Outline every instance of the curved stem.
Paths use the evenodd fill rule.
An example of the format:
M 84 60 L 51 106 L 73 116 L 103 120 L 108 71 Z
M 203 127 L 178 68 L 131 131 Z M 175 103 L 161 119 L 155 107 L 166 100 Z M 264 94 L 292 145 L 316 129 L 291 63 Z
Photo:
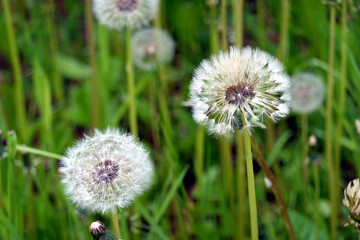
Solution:
M 126 31 L 126 67 L 127 77 L 128 91 L 130 102 L 129 108 L 130 112 L 129 114 L 130 128 L 131 133 L 136 136 L 138 135 L 137 114 L 136 106 L 136 102 L 134 82 L 134 70 L 132 53 L 131 38 L 132 32 L 131 34 L 131 29 L 127 28 Z
M 281 192 L 274 175 L 267 164 L 263 156 L 259 147 L 255 141 L 256 140 L 252 137 L 251 136 L 252 144 L 252 148 L 254 153 L 256 157 L 256 159 L 261 168 L 264 172 L 265 176 L 271 181 L 272 185 L 271 187 L 275 196 L 277 203 L 280 208 L 282 216 L 284 220 L 285 224 L 289 237 L 291 240 L 295 240 L 296 239 L 295 234 L 287 209 L 285 202 L 282 196 Z
M 59 160 L 64 157 L 64 156 L 54 153 L 38 149 L 26 146 L 27 145 L 17 145 L 16 148 L 17 151 L 22 151 L 33 154 L 40 156 L 45 157 L 51 158 Z

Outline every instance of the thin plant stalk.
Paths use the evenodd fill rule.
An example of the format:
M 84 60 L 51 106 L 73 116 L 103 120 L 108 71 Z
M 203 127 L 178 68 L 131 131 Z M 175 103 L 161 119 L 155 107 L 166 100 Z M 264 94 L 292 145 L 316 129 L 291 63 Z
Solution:
M 249 198 L 250 220 L 251 232 L 251 240 L 255 240 L 259 239 L 258 230 L 257 212 L 256 199 L 255 184 L 255 180 L 253 166 L 252 154 L 251 147 L 251 143 L 250 136 L 248 130 L 244 130 L 243 135 L 244 135 L 245 151 L 246 164 L 247 172 L 248 194 Z
M 308 143 L 307 139 L 308 131 L 308 119 L 306 114 L 302 114 L 301 117 L 301 146 L 302 152 L 301 156 L 302 166 L 303 176 L 304 184 L 304 188 L 305 198 L 307 202 L 307 195 L 309 187 L 309 173 L 308 171 L 309 167 L 307 162 L 308 150 Z M 306 206 L 309 206 L 307 205 L 309 204 L 305 203 Z
M 288 40 L 289 29 L 290 13 L 290 5 L 289 0 L 281 0 L 281 15 L 279 43 L 278 54 L 278 59 L 282 62 L 286 61 L 285 60 L 286 53 Z M 267 136 L 266 140 L 267 144 L 267 150 L 270 152 L 273 148 L 275 140 L 275 132 L 274 125 L 271 121 L 267 126 Z
M 92 71 L 91 78 L 91 125 L 93 128 L 98 126 L 99 124 L 99 113 L 98 100 L 99 96 L 98 91 L 97 72 L 97 68 L 95 51 L 95 47 L 94 32 L 93 33 L 94 26 L 92 12 L 92 7 L 91 0 L 86 0 L 85 3 L 85 10 L 86 32 L 87 46 L 88 48 L 89 60 L 91 67 Z
M 236 155 L 237 153 L 236 162 L 236 172 L 237 200 L 237 212 L 238 210 L 237 218 L 237 222 L 235 227 L 236 231 L 235 231 L 237 239 L 243 239 L 245 236 L 245 226 L 246 212 L 244 206 L 246 202 L 246 176 L 244 156 L 244 140 L 243 136 L 240 131 L 236 131 Z M 241 48 L 243 44 L 243 30 L 244 26 L 243 22 L 244 0 L 233 0 L 233 8 L 235 39 L 235 43 Z
M 119 218 L 117 213 L 117 209 L 113 212 L 112 213 L 112 220 L 115 236 L 117 239 L 121 239 L 120 229 L 119 224 Z
M 33 154 L 44 157 L 51 158 L 58 160 L 59 160 L 64 157 L 64 156 L 54 153 L 38 149 L 26 146 L 27 145 L 17 145 L 16 148 L 17 151 L 24 152 L 28 153 Z
M 126 68 L 127 76 L 128 92 L 130 101 L 129 108 L 129 112 L 130 130 L 133 135 L 136 136 L 138 135 L 137 114 L 136 105 L 135 87 L 134 72 L 133 59 L 131 45 L 131 38 L 132 34 L 131 29 L 127 28 L 126 29 Z
M 2 0 L 5 18 L 6 35 L 8 43 L 9 51 L 13 73 L 15 85 L 14 96 L 16 107 L 15 106 L 17 128 L 21 134 L 20 138 L 26 142 L 28 141 L 26 121 L 25 104 L 24 95 L 25 97 L 22 79 L 21 68 L 16 41 L 14 33 L 13 22 L 10 9 L 8 0 Z
M 278 184 L 274 175 L 267 164 L 264 157 L 261 152 L 261 151 L 254 138 L 251 136 L 252 145 L 252 149 L 256 158 L 257 161 L 263 171 L 265 175 L 271 182 L 271 187 L 273 192 L 276 199 L 276 201 L 281 211 L 281 214 L 283 218 L 287 232 L 288 232 L 289 239 L 294 240 L 296 239 L 294 230 L 290 219 L 284 199 L 282 195 Z
M 227 4 L 227 0 L 221 0 L 221 36 L 221 47 L 223 51 L 226 51 L 228 47 L 227 36 L 227 8 L 226 10 Z
M 320 217 L 319 209 L 320 205 L 320 187 L 319 172 L 319 168 L 318 164 L 314 164 L 313 169 L 314 176 L 315 194 L 315 206 L 314 210 L 315 222 L 315 239 L 317 240 L 321 239 L 319 237 Z
M 60 103 L 63 103 L 64 97 L 64 88 L 61 77 L 58 64 L 57 63 L 56 58 L 58 51 L 58 43 L 55 31 L 54 16 L 54 0 L 48 0 L 47 7 L 48 7 L 46 15 L 47 23 L 47 29 L 49 36 L 49 43 L 52 65 L 52 78 L 54 82 L 54 86 L 53 87 L 55 94 L 55 96 Z
M 332 131 L 331 133 L 332 125 L 332 118 L 333 92 L 334 78 L 333 74 L 334 62 L 334 57 L 335 33 L 335 19 L 336 11 L 335 7 L 330 5 L 330 24 L 329 47 L 329 60 L 328 64 L 329 66 L 327 82 L 326 110 L 325 125 L 325 157 L 327 161 L 328 188 L 330 197 L 331 209 L 330 226 L 332 239 L 336 239 L 337 225 L 337 207 L 335 186 L 334 175 L 332 152 Z
M 233 171 L 231 155 L 231 144 L 229 140 L 225 137 L 220 137 L 219 139 L 220 149 L 222 174 L 224 183 L 225 184 L 226 192 L 230 206 L 230 211 L 234 213 L 234 198 L 233 175 Z M 228 48 L 227 33 L 227 0 L 221 0 L 221 49 L 225 52 Z
M 261 49 L 266 49 L 266 37 L 267 39 L 266 32 L 265 22 L 266 20 L 266 7 L 265 0 L 257 0 L 256 3 L 256 7 L 257 15 L 256 13 L 257 21 L 257 38 L 258 44 Z
M 347 70 L 347 53 L 346 49 L 347 33 L 347 6 L 348 2 L 345 0 L 342 1 L 341 18 L 341 45 L 340 68 L 340 75 L 339 98 L 339 113 L 343 113 L 344 112 L 346 92 Z M 336 184 L 340 182 L 340 170 L 341 152 L 341 148 L 340 141 L 342 134 L 342 122 L 343 120 L 341 116 L 339 115 L 337 120 L 336 127 L 334 148 L 335 166 L 335 186 L 339 186 Z M 335 192 L 336 202 L 339 202 L 339 188 L 335 187 Z M 336 205 L 336 211 L 338 211 L 338 205 Z

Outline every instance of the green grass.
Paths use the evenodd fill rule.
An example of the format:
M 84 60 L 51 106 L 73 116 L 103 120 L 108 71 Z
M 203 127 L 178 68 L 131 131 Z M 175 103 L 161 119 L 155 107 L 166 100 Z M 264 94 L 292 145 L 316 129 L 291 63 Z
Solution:
M 245 158 L 236 154 L 237 144 L 235 136 L 229 140 L 227 154 L 220 147 L 219 140 L 197 126 L 191 116 L 191 109 L 182 105 L 188 99 L 189 85 L 194 69 L 221 46 L 226 47 L 216 25 L 226 20 L 228 36 L 239 26 L 232 21 L 239 18 L 232 9 L 233 1 L 226 1 L 227 16 L 221 20 L 220 4 L 211 9 L 202 1 L 162 1 L 161 14 L 154 25 L 167 30 L 177 43 L 175 59 L 154 72 L 145 72 L 135 68 L 133 92 L 136 100 L 131 100 L 127 87 L 126 60 L 126 33 L 107 29 L 94 19 L 93 33 L 94 41 L 94 62 L 90 65 L 84 3 L 75 1 L 17 1 L 1 0 L 0 20 L 0 127 L 3 139 L 7 139 L 7 149 L 0 148 L 0 220 L 0 239 L 92 239 L 87 229 L 92 221 L 101 220 L 113 232 L 111 214 L 93 214 L 79 210 L 65 196 L 58 172 L 59 162 L 55 159 L 64 154 L 65 149 L 85 133 L 91 132 L 94 126 L 103 129 L 109 126 L 130 130 L 130 109 L 135 109 L 139 137 L 149 150 L 156 167 L 156 174 L 152 188 L 134 202 L 130 210 L 119 210 L 121 232 L 124 239 L 137 239 L 132 229 L 137 228 L 140 239 L 239 239 L 239 231 L 249 239 L 251 235 L 248 196 L 242 206 L 235 204 L 239 201 L 237 161 Z M 335 31 L 334 88 L 332 103 L 333 122 L 330 130 L 334 139 L 330 139 L 323 129 L 327 120 L 325 103 L 317 110 L 307 116 L 308 124 L 307 133 L 317 135 L 318 147 L 308 149 L 310 157 L 318 156 L 322 159 L 318 167 L 311 163 L 303 167 L 301 136 L 302 129 L 301 116 L 293 113 L 276 125 L 272 148 L 268 151 L 264 129 L 255 129 L 254 136 L 268 164 L 275 174 L 287 207 L 297 239 L 316 239 L 316 226 L 319 226 L 319 239 L 353 239 L 359 237 L 352 227 L 343 228 L 349 214 L 341 202 L 343 189 L 349 181 L 360 176 L 360 136 L 356 131 L 354 121 L 360 118 L 360 15 L 348 8 L 346 44 L 342 45 L 341 22 L 341 8 L 337 6 Z M 308 1 L 290 1 L 288 35 L 281 34 L 281 1 L 248 1 L 244 0 L 243 45 L 262 48 L 274 56 L 281 55 L 289 75 L 306 70 L 318 74 L 327 86 L 329 34 L 329 10 L 320 0 Z M 259 239 L 289 239 L 280 211 L 273 194 L 264 184 L 264 173 L 254 160 Z M 339 172 L 337 181 L 329 180 L 325 157 L 325 140 L 341 145 Z M 338 211 L 336 226 L 337 237 L 330 228 L 331 203 L 328 182 L 332 182 Z M 344 106 L 340 98 L 342 70 L 347 69 Z M 310 178 L 306 190 L 302 172 L 305 167 Z M 220 158 L 229 153 L 228 166 L 223 168 Z M 347 52 L 347 64 L 341 68 L 340 55 Z M 335 136 L 338 121 L 342 127 L 341 136 Z M 92 108 L 96 99 L 97 111 Z M 134 214 L 138 214 L 138 220 L 134 221 Z M 238 219 L 239 212 L 245 219 Z M 96 70 L 95 81 L 92 74 Z M 314 188 L 318 181 L 319 189 Z

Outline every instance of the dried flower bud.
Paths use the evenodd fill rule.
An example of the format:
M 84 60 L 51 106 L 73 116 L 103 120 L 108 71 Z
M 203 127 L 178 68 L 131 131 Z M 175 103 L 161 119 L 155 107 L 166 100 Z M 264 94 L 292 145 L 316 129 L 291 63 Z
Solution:
M 272 183 L 266 176 L 264 179 L 265 186 L 268 188 L 271 188 L 272 187 Z
M 99 221 L 98 221 L 91 223 L 91 225 L 89 227 L 89 231 L 93 237 L 94 240 L 118 240 L 115 236 L 105 229 L 105 227 L 103 223 Z
M 208 5 L 209 7 L 218 5 L 219 1 L 217 0 L 206 0 L 207 7 Z
M 311 135 L 309 138 L 309 146 L 311 147 L 315 147 L 317 144 L 317 139 L 315 135 Z
M 357 133 L 359 133 L 360 135 L 360 120 L 358 119 L 356 119 L 355 122 L 356 129 Z
M 343 226 L 353 225 L 356 230 L 360 233 L 360 186 L 359 179 L 353 179 L 348 185 L 344 191 L 344 198 L 342 201 L 344 206 L 348 208 L 350 216 L 348 218 L 348 222 Z
M 89 227 L 89 232 L 93 235 L 98 236 L 105 233 L 105 227 L 103 223 L 99 221 L 95 221 L 94 223 L 93 221 Z

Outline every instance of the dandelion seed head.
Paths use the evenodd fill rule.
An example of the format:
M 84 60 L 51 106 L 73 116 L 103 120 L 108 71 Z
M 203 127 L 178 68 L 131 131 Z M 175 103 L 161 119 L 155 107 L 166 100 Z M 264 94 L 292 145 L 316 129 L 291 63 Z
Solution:
M 122 208 L 126 207 L 150 185 L 153 173 L 153 166 L 148 153 L 140 143 L 131 135 L 123 133 L 115 129 L 108 129 L 104 132 L 96 130 L 92 136 L 86 136 L 77 142 L 74 146 L 67 149 L 66 156 L 61 161 L 61 167 L 59 171 L 63 174 L 62 182 L 65 186 L 65 192 L 79 208 L 94 212 L 105 212 L 109 210 L 113 210 L 117 207 Z
M 125 29 L 123 28 L 128 27 L 131 29 L 135 29 L 148 24 L 155 16 L 157 12 L 158 8 L 159 0 L 93 0 L 93 10 L 95 15 L 100 22 L 102 24 L 110 28 L 120 30 Z
M 312 73 L 304 72 L 303 73 L 299 73 L 295 75 L 291 78 L 291 86 L 290 90 L 291 98 L 291 110 L 298 113 L 308 114 L 315 110 L 322 104 L 325 94 L 325 89 L 323 84 L 320 78 Z
M 266 53 L 260 50 L 247 47 L 240 49 L 236 47 L 231 47 L 229 52 L 221 52 L 207 60 L 202 61 L 199 67 L 195 70 L 190 87 L 190 97 L 189 102 L 192 107 L 192 111 L 195 121 L 207 127 L 210 133 L 228 136 L 237 129 L 246 129 L 249 131 L 256 126 L 264 128 L 263 120 L 267 118 L 275 122 L 288 114 L 289 110 L 288 101 L 291 97 L 287 92 L 290 85 L 289 78 L 284 72 L 284 67 L 278 60 Z
M 141 69 L 146 70 L 150 70 L 156 68 L 160 64 L 164 63 L 169 62 L 173 59 L 174 53 L 175 44 L 173 40 L 168 33 L 162 30 L 158 29 L 145 29 L 139 31 L 135 33 L 132 39 L 132 53 L 133 51 L 134 64 Z
M 350 182 L 344 191 L 344 198 L 342 201 L 343 205 L 348 208 L 350 216 L 348 218 L 348 223 L 345 224 L 345 226 L 352 224 L 356 230 L 360 233 L 360 186 L 359 179 L 355 179 Z

